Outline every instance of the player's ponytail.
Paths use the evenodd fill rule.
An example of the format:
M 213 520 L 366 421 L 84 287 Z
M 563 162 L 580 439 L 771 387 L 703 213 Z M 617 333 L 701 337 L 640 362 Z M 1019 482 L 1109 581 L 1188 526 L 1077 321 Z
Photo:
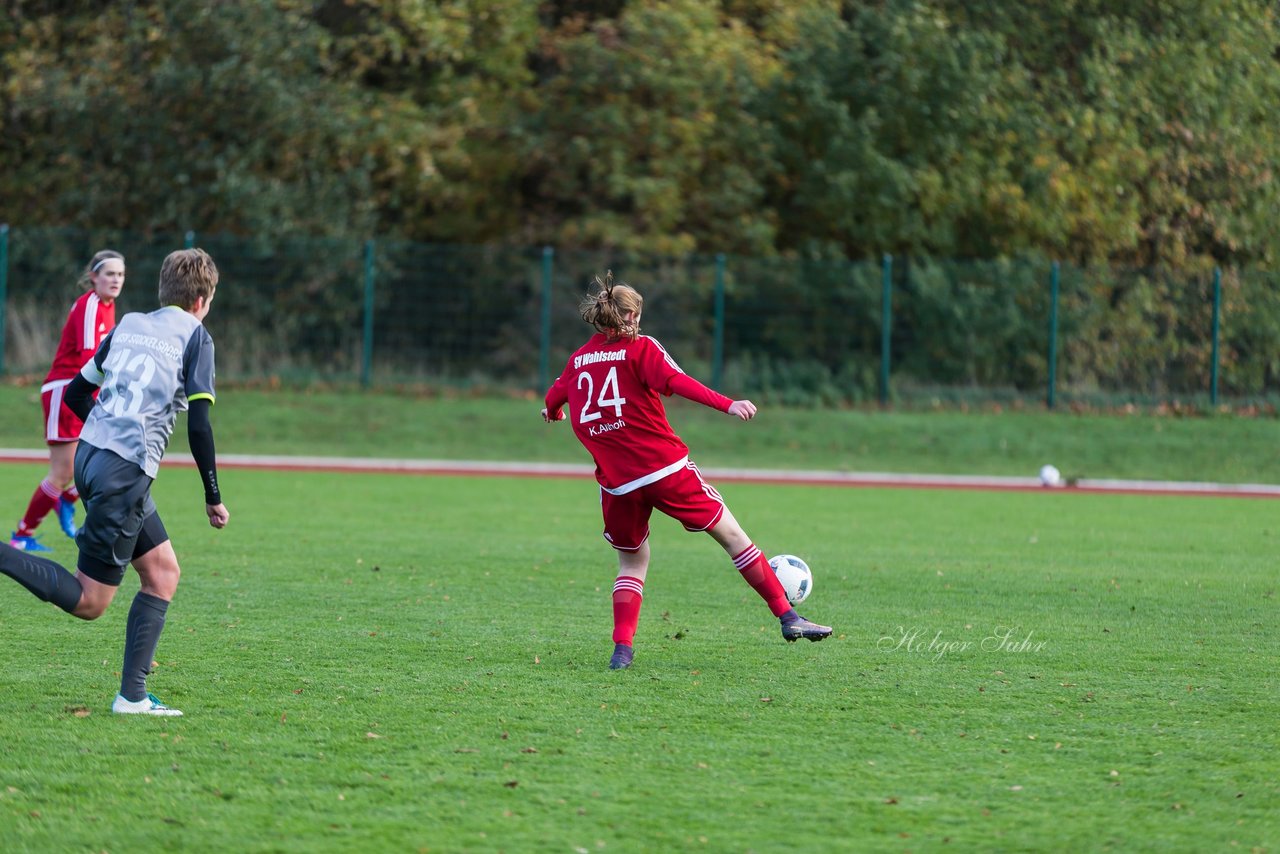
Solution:
M 639 335 L 639 324 L 624 320 L 630 312 L 641 313 L 643 306 L 643 298 L 633 287 L 621 282 L 615 283 L 611 271 L 607 271 L 604 280 L 595 275 L 594 283 L 599 289 L 587 295 L 580 304 L 580 314 L 585 321 L 612 340 L 622 339 L 633 340 Z

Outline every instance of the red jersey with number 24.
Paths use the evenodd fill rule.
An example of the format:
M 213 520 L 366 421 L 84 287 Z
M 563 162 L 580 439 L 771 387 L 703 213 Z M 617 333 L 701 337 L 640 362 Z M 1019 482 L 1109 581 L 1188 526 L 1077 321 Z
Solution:
M 649 484 L 683 468 L 688 459 L 688 448 L 670 427 L 660 395 L 671 395 L 670 380 L 684 372 L 656 340 L 643 334 L 632 341 L 625 339 L 610 342 L 603 334 L 596 334 L 570 357 L 564 370 L 548 390 L 545 401 L 548 413 L 554 418 L 567 402 L 569 419 L 576 436 L 595 460 L 597 481 L 608 493 L 622 495 Z

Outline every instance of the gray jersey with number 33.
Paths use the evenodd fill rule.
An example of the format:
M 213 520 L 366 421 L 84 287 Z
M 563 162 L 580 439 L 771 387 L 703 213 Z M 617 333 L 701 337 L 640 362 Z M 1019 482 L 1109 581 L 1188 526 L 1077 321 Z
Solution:
M 85 379 L 101 387 L 97 402 L 85 423 L 79 439 L 137 464 L 148 476 L 155 478 L 179 412 L 187 410 L 190 400 L 202 397 L 214 400 L 214 347 L 211 337 L 197 317 L 173 305 L 148 313 L 125 314 L 81 372 Z

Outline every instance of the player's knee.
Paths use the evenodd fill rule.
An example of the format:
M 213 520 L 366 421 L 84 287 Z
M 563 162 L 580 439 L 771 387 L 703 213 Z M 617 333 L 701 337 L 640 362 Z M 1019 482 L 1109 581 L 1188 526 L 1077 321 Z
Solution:
M 172 598 L 177 588 L 181 574 L 180 568 L 176 561 L 168 561 L 156 566 L 149 567 L 147 572 L 141 576 L 141 588 L 143 592 L 168 600 Z
M 83 596 L 72 613 L 77 618 L 87 621 L 91 621 L 95 620 L 104 614 L 111 601 L 108 599 L 104 601 L 87 596 Z

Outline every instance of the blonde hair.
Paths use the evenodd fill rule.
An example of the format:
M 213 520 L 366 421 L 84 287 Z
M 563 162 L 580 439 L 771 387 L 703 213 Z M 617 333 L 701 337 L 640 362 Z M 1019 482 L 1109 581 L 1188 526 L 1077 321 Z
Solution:
M 162 306 L 175 305 L 185 309 L 192 309 L 200 296 L 207 302 L 215 290 L 219 280 L 219 273 L 211 257 L 200 248 L 173 251 L 164 259 L 160 273 L 159 286 L 159 301 Z
M 643 306 L 643 298 L 637 290 L 625 283 L 614 281 L 610 269 L 603 280 L 598 275 L 593 278 L 599 290 L 586 296 L 580 304 L 581 318 L 612 340 L 622 339 L 635 340 L 640 332 L 639 323 L 624 320 L 629 312 L 641 313 Z
M 81 290 L 89 290 L 92 286 L 92 275 L 96 273 L 106 260 L 118 259 L 123 263 L 125 259 L 120 252 L 109 249 L 103 249 L 95 253 L 78 278 L 77 285 Z

